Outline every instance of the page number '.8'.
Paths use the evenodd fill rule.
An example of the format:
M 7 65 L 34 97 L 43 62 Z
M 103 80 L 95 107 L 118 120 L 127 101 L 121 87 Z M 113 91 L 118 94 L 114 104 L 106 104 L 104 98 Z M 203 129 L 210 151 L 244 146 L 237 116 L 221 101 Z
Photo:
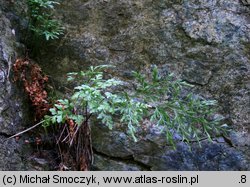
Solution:
M 246 175 L 241 175 L 241 179 L 239 183 L 246 183 L 247 180 Z

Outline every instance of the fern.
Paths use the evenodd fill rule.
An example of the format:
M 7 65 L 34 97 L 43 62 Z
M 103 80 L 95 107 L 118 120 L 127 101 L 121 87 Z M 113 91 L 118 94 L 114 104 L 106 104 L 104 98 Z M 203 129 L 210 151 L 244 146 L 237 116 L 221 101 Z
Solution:
M 135 90 L 128 92 L 116 92 L 114 88 L 123 86 L 124 82 L 117 79 L 104 79 L 102 70 L 110 66 L 102 66 L 92 67 L 86 72 L 68 73 L 68 81 L 80 80 L 81 84 L 75 88 L 74 94 L 67 99 L 62 100 L 58 100 L 54 107 L 50 109 L 51 115 L 45 117 L 45 126 L 52 124 L 63 124 L 70 119 L 74 121 L 75 124 L 80 125 L 86 120 L 93 116 L 100 120 L 112 130 L 114 122 L 114 115 L 119 116 L 120 123 L 127 125 L 128 132 L 135 141 L 139 140 L 136 135 L 144 119 L 149 119 L 152 124 L 159 126 L 163 126 L 165 130 L 167 141 L 175 147 L 176 142 L 174 137 L 176 133 L 181 137 L 182 141 L 189 142 L 194 139 L 199 142 L 202 138 L 206 137 L 211 140 L 212 135 L 226 131 L 225 125 L 221 125 L 221 119 L 212 120 L 208 120 L 215 112 L 216 101 L 212 100 L 207 100 L 196 98 L 190 93 L 185 96 L 181 96 L 183 87 L 192 86 L 180 80 L 175 80 L 173 74 L 171 74 L 165 77 L 161 77 L 156 67 L 154 68 L 150 78 L 147 80 L 145 75 L 134 71 L 135 84 Z M 85 112 L 79 112 L 79 109 L 86 109 Z
M 51 40 L 60 38 L 58 37 L 63 34 L 64 29 L 58 21 L 59 20 L 53 19 L 53 16 L 52 11 L 54 10 L 55 6 L 60 4 L 56 1 L 44 0 L 28 0 L 28 2 L 30 13 L 31 18 L 30 29 L 36 36 L 41 36 L 45 37 L 46 40 Z

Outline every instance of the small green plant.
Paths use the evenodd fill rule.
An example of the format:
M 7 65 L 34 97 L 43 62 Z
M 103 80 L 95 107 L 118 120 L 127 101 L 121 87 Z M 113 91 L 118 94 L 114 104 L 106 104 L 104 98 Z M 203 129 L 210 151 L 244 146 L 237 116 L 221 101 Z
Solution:
M 147 76 L 137 72 L 133 72 L 135 80 L 133 84 L 135 89 L 125 91 L 124 86 L 125 82 L 114 78 L 106 79 L 102 70 L 111 66 L 103 65 L 104 66 L 90 67 L 89 71 L 72 73 L 68 73 L 68 80 L 77 82 L 79 85 L 74 88 L 73 94 L 66 98 L 58 100 L 50 110 L 51 114 L 46 116 L 43 124 L 45 128 L 53 124 L 60 124 L 59 128 L 61 129 L 60 135 L 57 139 L 59 146 L 64 143 L 68 144 L 73 157 L 79 170 L 88 170 L 93 160 L 93 154 L 91 142 L 91 129 L 89 123 L 89 118 L 94 117 L 100 120 L 110 129 L 112 129 L 115 121 L 120 120 L 118 122 L 127 126 L 127 131 L 135 141 L 139 141 L 137 133 L 144 128 L 143 124 L 144 120 L 151 123 L 151 125 L 162 126 L 166 135 L 167 142 L 175 147 L 177 141 L 182 140 L 188 144 L 192 141 L 200 142 L 200 140 L 206 138 L 210 140 L 212 136 L 218 133 L 222 133 L 226 131 L 226 126 L 220 124 L 220 119 L 214 119 L 210 117 L 215 113 L 214 106 L 217 102 L 213 100 L 206 100 L 194 97 L 192 94 L 183 94 L 183 88 L 190 85 L 174 78 L 173 74 L 165 76 L 160 76 L 157 67 L 154 68 L 151 75 Z
M 80 80 L 81 84 L 74 89 L 74 93 L 66 99 L 58 100 L 52 109 L 50 109 L 51 115 L 45 116 L 45 121 L 44 126 L 46 127 L 52 124 L 63 124 L 67 123 L 71 126 L 78 126 L 78 128 L 72 127 L 71 129 L 77 129 L 88 122 L 91 116 L 94 116 L 111 129 L 114 123 L 114 116 L 120 120 L 120 123 L 127 125 L 128 132 L 136 142 L 137 140 L 136 132 L 137 133 L 142 124 L 143 120 L 148 119 L 152 124 L 165 127 L 167 141 L 174 146 L 176 142 L 174 137 L 177 133 L 182 141 L 189 143 L 191 140 L 200 141 L 204 136 L 211 140 L 211 136 L 217 133 L 221 133 L 226 127 L 220 124 L 220 119 L 211 119 L 211 116 L 215 113 L 214 106 L 217 102 L 213 100 L 204 100 L 199 98 L 195 98 L 193 94 L 183 95 L 182 88 L 190 85 L 180 80 L 175 80 L 173 74 L 161 77 L 156 66 L 148 79 L 145 74 L 134 72 L 135 81 L 134 84 L 135 90 L 126 92 L 117 91 L 124 85 L 123 81 L 115 79 L 104 79 L 104 75 L 102 69 L 110 66 L 103 66 L 91 67 L 87 72 L 69 73 L 68 80 L 73 81 Z M 72 135 L 70 142 L 75 138 Z
M 45 37 L 46 40 L 58 39 L 61 34 L 62 36 L 64 30 L 60 23 L 55 19 L 53 19 L 53 15 L 52 12 L 54 9 L 56 7 L 54 6 L 60 4 L 56 1 L 44 0 L 28 0 L 28 2 L 30 13 L 31 19 L 30 26 L 30 30 L 37 36 L 41 36 Z

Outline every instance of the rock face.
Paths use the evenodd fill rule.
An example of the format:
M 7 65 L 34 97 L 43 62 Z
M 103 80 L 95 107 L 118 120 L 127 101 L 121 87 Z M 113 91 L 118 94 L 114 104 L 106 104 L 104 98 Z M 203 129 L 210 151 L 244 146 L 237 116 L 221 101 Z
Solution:
M 92 128 L 93 144 L 96 155 L 93 168 L 97 170 L 250 170 L 250 93 L 250 9 L 248 0 L 150 0 L 61 0 L 61 5 L 57 7 L 57 17 L 61 19 L 66 29 L 65 37 L 47 47 L 39 57 L 44 70 L 51 76 L 58 90 L 63 91 L 66 73 L 86 69 L 89 65 L 111 64 L 116 66 L 114 74 L 125 79 L 131 79 L 131 70 L 149 71 L 152 64 L 156 64 L 163 72 L 173 72 L 179 77 L 195 86 L 193 92 L 207 98 L 211 98 L 219 100 L 219 112 L 226 117 L 225 122 L 236 130 L 228 137 L 214 137 L 212 144 L 204 140 L 201 148 L 194 141 L 191 153 L 187 146 L 180 142 L 175 151 L 166 144 L 164 135 L 159 135 L 159 129 L 151 129 L 147 135 L 136 144 L 122 131 L 109 131 L 100 124 L 94 124 Z M 9 70 L 13 61 L 15 48 L 18 44 L 15 40 L 10 19 L 24 26 L 25 22 L 18 21 L 18 14 L 6 12 L 11 2 L 0 0 L 1 7 L 0 14 L 0 61 L 0 96 L 0 141 L 2 145 L 0 149 L 0 170 L 13 169 L 23 169 L 27 168 L 21 157 L 21 146 L 14 141 L 3 142 L 7 136 L 16 132 L 24 122 L 23 117 L 22 107 L 9 78 Z
M 6 141 L 6 138 L 13 134 L 17 132 L 21 129 L 23 123 L 24 115 L 22 107 L 22 100 L 18 98 L 17 90 L 15 89 L 11 80 L 11 69 L 14 61 L 16 57 L 17 53 L 18 44 L 14 35 L 14 29 L 10 21 L 7 17 L 7 13 L 5 8 L 8 6 L 6 2 L 0 1 L 1 6 L 0 11 L 0 125 L 0 140 L 1 144 L 0 151 L 0 170 L 23 170 L 27 168 L 24 162 L 21 154 L 22 150 L 21 146 L 13 140 Z
M 93 130 L 93 142 L 96 153 L 100 154 L 94 165 L 97 169 L 106 170 L 122 170 L 127 168 L 123 166 L 117 168 L 117 165 L 112 169 L 112 162 L 120 159 L 120 162 L 129 163 L 134 163 L 141 167 L 141 170 L 186 170 L 190 171 L 199 170 L 249 170 L 249 162 L 247 159 L 249 152 L 249 140 L 245 138 L 245 142 L 239 146 L 239 144 L 231 145 L 225 142 L 226 141 L 222 137 L 214 138 L 212 143 L 205 140 L 201 142 L 201 148 L 196 141 L 192 144 L 191 149 L 185 143 L 178 143 L 175 150 L 171 147 L 167 145 L 166 140 L 164 136 L 159 136 L 159 132 L 156 128 L 152 131 L 137 143 L 134 142 L 123 132 L 116 131 L 111 133 L 109 130 L 101 125 L 92 128 Z M 109 164 L 104 161 L 108 158 L 110 159 Z M 139 168 L 131 168 L 136 170 Z M 239 140 L 239 137 L 235 138 Z
M 25 50 L 24 46 L 19 41 L 21 35 L 20 34 L 23 30 L 27 29 L 27 22 L 25 21 L 26 1 L 20 1 L 16 2 L 0 0 L 0 146 L 0 171 L 5 170 L 40 170 L 49 169 L 48 165 L 49 161 L 44 160 L 43 164 L 34 154 L 33 148 L 29 145 L 25 145 L 24 140 L 29 137 L 25 135 L 18 141 L 11 139 L 7 140 L 7 138 L 21 131 L 28 127 L 27 125 L 32 125 L 30 115 L 28 100 L 23 96 L 25 95 L 20 88 L 17 88 L 17 84 L 13 82 L 13 72 L 11 71 L 13 64 L 18 57 L 22 57 L 22 54 Z
M 140 169 L 165 170 L 250 170 L 250 134 L 250 106 L 250 53 L 250 11 L 248 1 L 230 0 L 184 0 L 180 1 L 172 0 L 126 0 L 75 0 L 69 1 L 63 0 L 57 10 L 58 16 L 64 24 L 66 31 L 64 38 L 46 51 L 42 57 L 43 61 L 43 67 L 49 74 L 53 75 L 54 80 L 59 86 L 65 83 L 64 75 L 68 72 L 86 68 L 91 65 L 112 64 L 116 66 L 115 74 L 126 79 L 131 78 L 131 70 L 148 71 L 153 63 L 159 66 L 162 71 L 173 72 L 184 80 L 196 86 L 193 91 L 207 98 L 218 99 L 220 113 L 226 117 L 226 123 L 236 129 L 228 138 L 218 137 L 210 144 L 206 141 L 202 142 L 202 148 L 193 143 L 193 152 L 189 152 L 187 147 L 180 142 L 175 151 L 164 143 L 165 139 L 157 134 L 153 134 L 136 144 L 130 141 L 127 135 L 119 131 L 110 132 L 100 125 L 93 125 L 93 145 L 97 155 L 94 168 L 104 170 L 124 170 L 126 163 L 137 164 L 138 167 L 128 167 L 134 170 Z

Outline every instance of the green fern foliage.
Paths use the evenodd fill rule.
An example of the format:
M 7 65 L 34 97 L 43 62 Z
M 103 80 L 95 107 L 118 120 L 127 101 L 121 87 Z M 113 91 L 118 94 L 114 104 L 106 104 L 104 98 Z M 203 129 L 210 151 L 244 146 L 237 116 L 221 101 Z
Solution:
M 36 36 L 40 36 L 45 37 L 46 40 L 51 40 L 60 38 L 58 37 L 63 34 L 64 29 L 60 23 L 55 19 L 53 19 L 53 13 L 52 13 L 56 5 L 60 5 L 57 1 L 43 0 L 27 0 L 28 2 L 30 13 L 31 20 L 30 23 L 30 29 Z
M 51 114 L 45 117 L 45 126 L 53 124 L 64 124 L 68 119 L 73 120 L 76 124 L 81 125 L 92 116 L 100 120 L 112 130 L 114 123 L 114 119 L 119 118 L 120 123 L 127 126 L 128 132 L 135 141 L 138 141 L 137 133 L 142 124 L 145 119 L 149 120 L 154 125 L 164 127 L 164 131 L 168 142 L 174 146 L 176 145 L 175 136 L 178 135 L 182 141 L 189 143 L 192 139 L 199 142 L 204 136 L 211 140 L 211 138 L 214 134 L 221 133 L 226 131 L 225 125 L 221 125 L 221 119 L 211 119 L 215 112 L 216 101 L 197 98 L 191 93 L 183 95 L 183 88 L 192 86 L 184 82 L 174 78 L 173 73 L 166 76 L 160 76 L 157 67 L 153 68 L 150 77 L 137 72 L 133 72 L 134 78 L 134 90 L 116 91 L 125 89 L 117 89 L 118 87 L 122 88 L 126 82 L 113 78 L 109 79 L 104 79 L 103 69 L 107 68 L 111 68 L 111 66 L 104 65 L 95 67 L 91 66 L 88 71 L 84 71 L 68 74 L 68 81 L 76 81 L 80 84 L 74 88 L 74 92 L 69 98 L 57 101 L 53 108 L 50 109 Z

